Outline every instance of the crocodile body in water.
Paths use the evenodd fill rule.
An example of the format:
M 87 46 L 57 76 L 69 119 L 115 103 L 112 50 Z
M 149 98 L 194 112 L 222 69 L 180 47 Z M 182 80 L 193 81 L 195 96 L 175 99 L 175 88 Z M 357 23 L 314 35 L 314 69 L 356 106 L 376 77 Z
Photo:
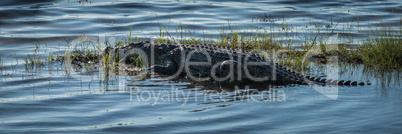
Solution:
M 341 85 L 364 85 L 364 83 L 355 81 L 336 80 L 314 77 L 295 72 L 272 61 L 267 60 L 249 52 L 242 51 L 242 50 L 213 45 L 193 44 L 179 44 L 162 43 L 136 42 L 117 47 L 106 47 L 102 53 L 103 57 L 107 54 L 117 58 L 116 61 L 120 61 L 124 58 L 125 64 L 138 64 L 140 60 L 143 65 L 152 65 L 147 69 L 156 73 L 174 76 L 184 75 L 196 80 L 201 81 L 211 79 L 211 78 L 217 81 L 246 81 L 263 82 L 286 83 L 312 84 L 316 83 L 320 84 Z M 156 65 L 150 63 L 160 63 Z

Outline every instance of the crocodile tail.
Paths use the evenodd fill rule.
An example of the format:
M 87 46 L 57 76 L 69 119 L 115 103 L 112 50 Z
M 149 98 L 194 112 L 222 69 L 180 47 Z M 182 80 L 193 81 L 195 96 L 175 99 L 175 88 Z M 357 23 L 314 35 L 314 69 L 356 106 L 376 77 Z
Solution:
M 316 82 L 332 85 L 348 86 L 350 85 L 355 86 L 359 85 L 362 86 L 368 84 L 366 85 L 371 85 L 371 83 L 367 83 L 355 81 L 347 80 L 348 81 L 344 80 L 336 80 L 321 78 L 317 77 L 305 76 L 304 79 L 308 81 Z
M 298 73 L 289 69 L 286 69 L 286 67 L 281 68 L 284 69 L 287 71 L 287 75 L 286 77 L 296 80 L 297 82 L 302 84 L 317 83 L 327 84 L 332 85 L 349 86 L 349 85 L 354 86 L 360 85 L 361 86 L 365 85 L 366 83 L 363 82 L 354 81 L 348 80 L 336 80 L 328 79 L 324 78 L 307 76 L 300 73 Z M 371 85 L 371 83 L 367 83 L 367 84 L 367 85 Z M 280 65 L 279 67 L 281 67 Z

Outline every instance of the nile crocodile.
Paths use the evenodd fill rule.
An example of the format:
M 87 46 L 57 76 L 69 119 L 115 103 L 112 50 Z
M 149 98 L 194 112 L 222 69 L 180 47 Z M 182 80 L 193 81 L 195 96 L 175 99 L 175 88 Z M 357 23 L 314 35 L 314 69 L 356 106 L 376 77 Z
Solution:
M 162 43 L 137 42 L 118 47 L 106 47 L 102 53 L 104 57 L 106 54 L 113 55 L 108 57 L 116 57 L 116 62 L 124 58 L 125 63 L 128 64 L 139 63 L 137 58 L 141 58 L 141 63 L 148 65 L 152 65 L 147 69 L 159 74 L 172 75 L 185 75 L 196 80 L 204 80 L 213 78 L 214 80 L 221 81 L 246 81 L 269 82 L 288 83 L 311 84 L 317 83 L 321 84 L 340 85 L 365 85 L 363 82 L 327 79 L 318 77 L 313 77 L 296 72 L 274 62 L 260 57 L 255 54 L 237 49 L 213 45 L 195 44 L 178 44 Z M 156 63 L 156 65 L 150 64 L 152 63 Z

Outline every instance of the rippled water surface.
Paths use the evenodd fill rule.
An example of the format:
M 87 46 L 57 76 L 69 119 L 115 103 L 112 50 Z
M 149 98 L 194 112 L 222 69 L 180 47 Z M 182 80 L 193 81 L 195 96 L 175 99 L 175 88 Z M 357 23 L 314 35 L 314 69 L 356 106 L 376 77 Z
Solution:
M 399 0 L 366 1 L 359 0 L 315 1 L 280 0 L 270 1 L 253 0 L 215 1 L 202 0 L 198 1 L 179 0 L 173 1 L 166 0 L 136 1 L 117 0 L 113 1 L 93 0 L 89 1 L 65 0 L 1 0 L 0 5 L 0 117 L 0 133 L 24 132 L 29 133 L 41 133 L 46 132 L 61 133 L 129 132 L 182 133 L 193 132 L 206 133 L 210 132 L 257 133 L 285 133 L 294 132 L 339 133 L 343 132 L 400 133 L 402 129 L 402 103 L 399 73 L 389 73 L 382 76 L 364 72 L 360 66 L 351 66 L 342 71 L 338 70 L 341 79 L 349 79 L 373 83 L 365 86 L 313 87 L 306 85 L 286 86 L 219 84 L 221 83 L 196 83 L 185 80 L 167 80 L 160 76 L 147 77 L 142 75 L 119 75 L 108 81 L 102 77 L 102 71 L 86 72 L 68 72 L 62 62 L 46 62 L 31 69 L 26 64 L 25 59 L 36 58 L 44 61 L 50 54 L 59 55 L 71 50 L 67 42 L 74 43 L 81 41 L 83 34 L 96 42 L 116 42 L 115 37 L 127 37 L 132 26 L 132 36 L 144 39 L 155 39 L 161 29 L 170 32 L 166 37 L 182 38 L 181 34 L 176 34 L 176 30 L 181 30 L 185 37 L 201 38 L 208 37 L 218 38 L 223 31 L 238 30 L 252 36 L 264 30 L 285 44 L 291 42 L 303 42 L 318 33 L 330 37 L 339 36 L 339 43 L 359 44 L 359 41 L 374 36 L 369 31 L 386 28 L 390 31 L 400 31 L 401 23 L 402 4 Z M 316 74 L 326 73 L 317 69 Z

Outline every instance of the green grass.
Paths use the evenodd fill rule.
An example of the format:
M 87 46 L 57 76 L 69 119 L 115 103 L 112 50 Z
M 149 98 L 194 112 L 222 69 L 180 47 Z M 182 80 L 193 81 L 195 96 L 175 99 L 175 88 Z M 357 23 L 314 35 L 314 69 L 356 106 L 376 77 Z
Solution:
M 369 39 L 363 43 L 363 45 L 358 49 L 360 53 L 359 53 L 364 65 L 370 67 L 374 67 L 380 70 L 396 69 L 400 71 L 401 71 L 402 61 L 402 39 L 400 35 L 394 34 L 390 32 L 386 32 L 383 37 L 377 37 Z
M 45 65 L 45 61 L 41 60 L 41 55 L 38 55 L 34 53 L 35 54 L 28 54 L 28 58 L 26 58 L 24 59 L 25 63 L 25 67 L 26 71 L 31 72 L 35 70 L 39 69 Z
M 276 61 L 285 66 L 298 71 L 303 70 L 308 70 L 310 67 L 310 62 L 323 63 L 327 63 L 326 57 L 331 56 L 338 56 L 339 61 L 354 64 L 362 64 L 366 67 L 378 70 L 400 70 L 402 62 L 401 30 L 395 33 L 389 32 L 392 30 L 375 30 L 369 35 L 375 35 L 366 40 L 355 49 L 350 49 L 347 44 L 354 44 L 355 40 L 351 35 L 347 40 L 339 41 L 343 44 L 337 44 L 336 50 L 327 50 L 328 39 L 327 35 L 334 34 L 341 20 L 337 22 L 328 22 L 320 24 L 314 24 L 313 28 L 317 30 L 309 31 L 306 26 L 304 33 L 315 34 L 311 37 L 301 37 L 304 42 L 296 44 L 292 39 L 299 32 L 301 28 L 293 27 L 284 20 L 283 21 L 278 33 L 277 27 L 272 27 L 268 29 L 239 28 L 228 22 L 227 26 L 222 25 L 217 37 L 208 34 L 208 30 L 202 29 L 200 34 L 195 31 L 188 30 L 188 27 L 181 24 L 177 25 L 172 32 L 169 28 L 169 24 L 161 24 L 155 12 L 156 19 L 159 29 L 159 33 L 151 33 L 158 39 L 154 42 L 167 43 L 177 42 L 183 44 L 212 44 L 220 46 L 224 46 L 234 48 L 240 48 L 244 50 L 261 50 L 271 52 L 283 52 L 276 57 Z M 66 40 L 69 45 L 74 45 L 74 51 L 71 56 L 74 60 L 86 63 L 89 61 L 97 62 L 99 59 L 99 54 L 103 49 L 100 44 L 90 42 L 86 44 L 71 44 Z M 141 41 L 141 39 L 132 34 L 132 26 L 130 26 L 130 30 L 126 38 L 122 38 L 116 42 L 105 42 L 106 46 L 114 47 L 137 41 Z M 359 29 L 359 18 L 343 27 L 344 31 L 352 33 L 355 26 Z M 135 64 L 141 66 L 141 61 L 138 57 L 130 60 L 137 62 Z M 322 29 L 326 29 L 331 32 L 327 34 L 321 33 Z M 305 57 L 308 54 L 317 60 L 311 60 Z M 266 23 L 273 23 L 279 20 L 267 20 Z M 311 48 L 318 48 L 319 50 L 310 53 Z M 122 61 L 111 60 L 113 65 Z M 290 46 L 301 46 L 301 49 L 295 49 Z M 110 70 L 111 68 L 105 65 L 105 70 Z M 41 46 L 35 43 L 38 49 Z M 111 61 L 104 61 L 105 64 Z M 82 36 L 84 41 L 86 36 Z M 265 57 L 267 55 L 260 55 Z M 398 26 L 402 29 L 401 25 Z

